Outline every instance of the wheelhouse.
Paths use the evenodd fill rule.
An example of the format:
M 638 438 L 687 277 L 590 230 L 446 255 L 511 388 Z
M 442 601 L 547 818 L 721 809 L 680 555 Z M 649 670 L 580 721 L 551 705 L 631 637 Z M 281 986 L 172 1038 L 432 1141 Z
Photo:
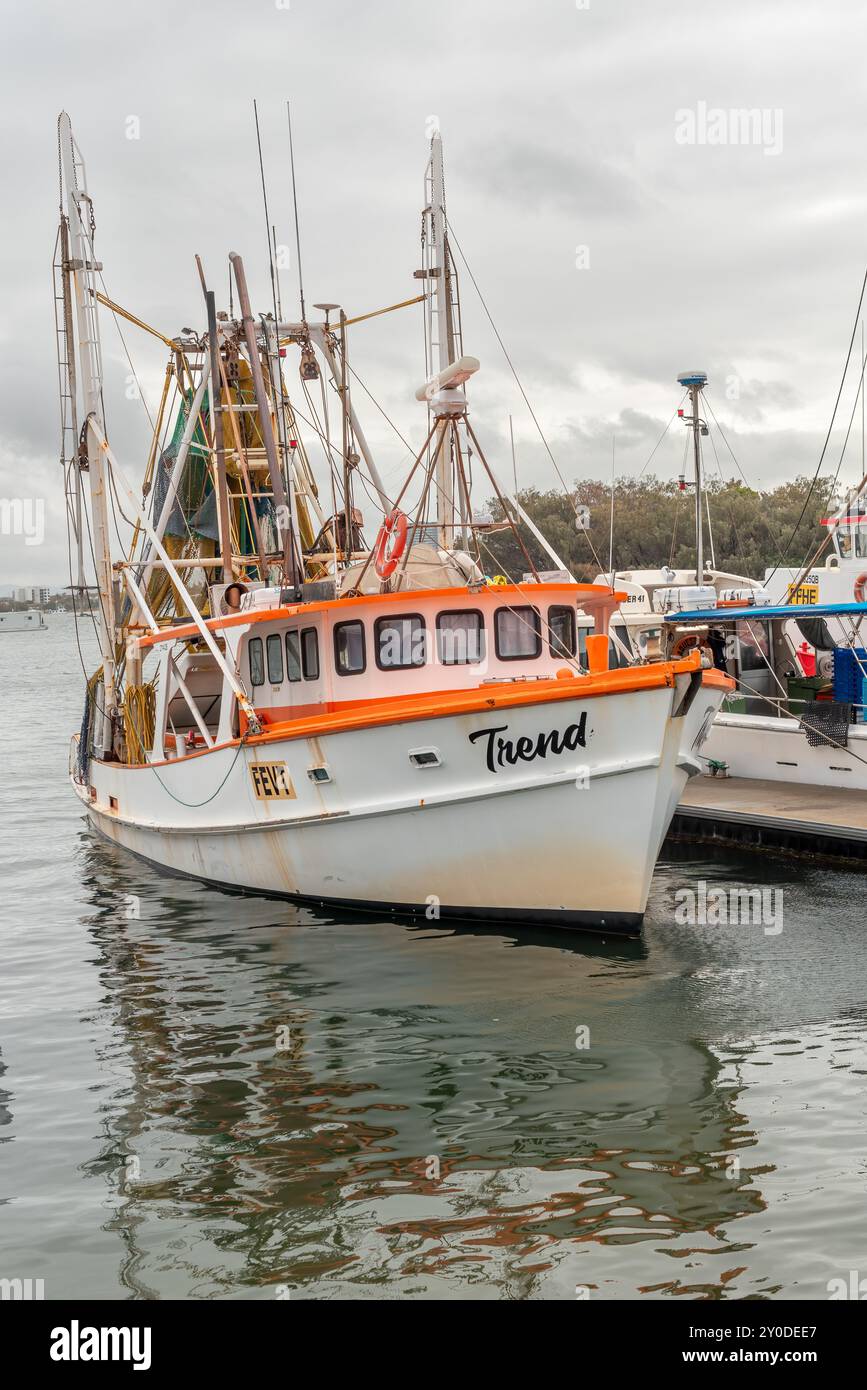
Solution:
M 538 681 L 587 672 L 587 635 L 607 631 L 618 599 L 598 586 L 561 583 L 400 592 L 281 607 L 278 590 L 254 593 L 255 604 L 209 624 L 226 658 L 249 693 L 251 705 L 262 727 L 378 702 L 507 682 Z M 181 625 L 140 639 L 142 652 L 156 648 L 161 663 L 155 716 L 154 757 L 171 759 L 196 753 L 244 734 L 248 724 L 212 654 L 205 649 L 199 633 Z

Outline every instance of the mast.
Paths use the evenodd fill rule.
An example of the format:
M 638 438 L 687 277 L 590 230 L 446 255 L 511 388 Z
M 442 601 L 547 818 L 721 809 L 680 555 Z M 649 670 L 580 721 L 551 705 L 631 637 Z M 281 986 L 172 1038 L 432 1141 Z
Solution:
M 63 466 L 68 520 L 75 540 L 74 578 L 72 559 L 70 554 L 70 581 L 72 589 L 84 592 L 87 588 L 84 564 L 83 537 L 83 496 L 79 450 L 79 435 L 71 273 L 70 269 L 69 224 L 63 206 L 62 189 L 60 199 L 60 228 L 55 254 L 55 318 L 61 422 L 61 466 Z
M 700 412 L 701 394 L 707 382 L 707 375 L 699 371 L 681 373 L 677 379 L 678 383 L 688 389 L 690 395 L 692 415 L 686 418 L 680 410 L 681 419 L 692 428 L 695 472 L 695 518 L 696 540 L 696 583 L 701 586 L 704 581 L 703 528 L 702 497 L 701 437 L 709 432 Z
M 203 278 L 208 324 L 208 345 L 210 365 L 210 408 L 214 451 L 219 540 L 223 571 L 223 582 L 228 584 L 233 578 L 230 513 L 224 439 L 222 388 L 220 366 L 220 346 L 218 341 L 215 296 L 214 292 L 206 288 Z
M 94 223 L 91 198 L 87 194 L 84 162 L 74 140 L 69 116 L 62 112 L 58 124 L 61 160 L 67 199 L 70 256 L 67 267 L 74 292 L 77 330 L 77 347 L 80 369 L 78 381 L 83 409 L 81 415 L 85 427 L 92 523 L 92 540 L 99 597 L 97 628 L 103 668 L 104 695 L 103 726 L 99 743 L 103 749 L 110 751 L 112 746 L 112 718 L 116 711 L 115 612 L 105 461 L 96 439 L 105 434 L 102 399 L 103 381 L 97 305 L 97 272 L 102 268 L 94 258 L 93 242 Z M 90 420 L 96 428 L 86 428 Z
M 230 253 L 229 258 L 234 272 L 255 397 L 258 410 L 260 428 L 267 458 L 274 500 L 277 510 L 277 535 L 283 551 L 282 564 L 282 579 L 296 587 L 300 583 L 304 575 L 299 569 L 294 540 L 290 489 L 288 504 L 273 430 L 269 403 L 264 384 L 255 325 L 253 319 L 242 258 L 236 253 Z
M 432 137 L 429 169 L 430 199 L 424 220 L 428 223 L 430 251 L 434 261 L 427 272 L 434 282 L 434 296 L 428 320 L 429 328 L 430 371 L 442 373 L 462 356 L 459 328 L 459 316 L 456 298 L 456 278 L 449 250 L 445 200 L 442 140 L 438 130 Z M 454 548 L 456 542 L 455 529 L 454 472 L 451 442 L 444 439 L 445 427 L 441 422 L 437 427 L 433 448 L 437 460 L 435 474 L 437 519 L 440 546 L 445 549 Z

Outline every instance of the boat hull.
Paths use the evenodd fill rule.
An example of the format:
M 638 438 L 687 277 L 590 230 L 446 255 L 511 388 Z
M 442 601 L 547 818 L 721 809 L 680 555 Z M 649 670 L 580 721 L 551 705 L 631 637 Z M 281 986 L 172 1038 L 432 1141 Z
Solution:
M 699 769 L 695 744 L 718 707 L 723 690 L 707 689 L 686 674 L 673 685 L 592 699 L 545 699 L 517 708 L 407 721 L 312 738 L 289 737 L 221 749 L 154 769 L 93 762 L 88 787 L 76 787 L 96 828 L 115 843 L 168 870 L 204 880 L 213 886 L 369 911 L 576 928 L 633 934 L 640 929 L 656 858 L 687 777 Z M 283 766 L 279 794 L 262 796 L 263 783 L 272 791 L 273 768 Z M 419 751 L 435 753 L 438 763 L 420 767 L 411 760 Z M 311 769 L 326 768 L 330 781 L 310 780 Z
M 705 757 L 724 763 L 730 776 L 810 786 L 823 786 L 867 792 L 867 725 L 855 724 L 848 726 L 846 746 L 810 745 L 798 719 L 734 714 L 718 714 L 703 748 Z

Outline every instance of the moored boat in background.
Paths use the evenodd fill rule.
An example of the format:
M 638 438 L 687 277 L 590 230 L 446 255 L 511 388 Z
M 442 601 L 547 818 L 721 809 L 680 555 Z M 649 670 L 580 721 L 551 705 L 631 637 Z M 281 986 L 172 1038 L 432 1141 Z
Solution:
M 47 625 L 41 610 L 29 610 L 25 611 L 0 612 L 0 633 L 42 632 L 47 630 Z

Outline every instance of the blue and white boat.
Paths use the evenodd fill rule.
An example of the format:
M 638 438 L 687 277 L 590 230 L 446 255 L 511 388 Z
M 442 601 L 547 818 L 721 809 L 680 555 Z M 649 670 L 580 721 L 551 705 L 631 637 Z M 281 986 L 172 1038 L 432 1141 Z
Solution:
M 867 601 L 832 604 L 716 605 L 668 614 L 661 620 L 660 655 L 664 660 L 700 647 L 703 665 L 718 667 L 736 681 L 737 690 L 728 696 L 715 719 L 702 752 L 710 770 L 744 778 L 867 791 Z

